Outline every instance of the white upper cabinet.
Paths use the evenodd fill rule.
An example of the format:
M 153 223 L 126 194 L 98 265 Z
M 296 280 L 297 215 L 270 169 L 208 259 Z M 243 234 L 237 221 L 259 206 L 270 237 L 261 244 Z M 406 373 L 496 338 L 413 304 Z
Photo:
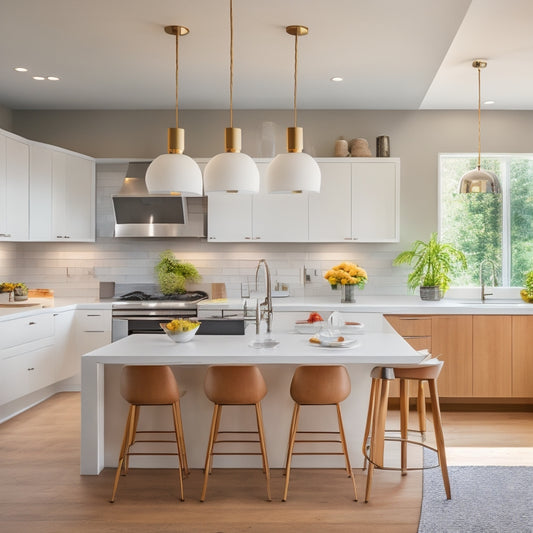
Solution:
M 399 242 L 399 199 L 400 175 L 399 160 L 393 160 L 386 158 L 364 161 L 352 164 L 352 239 L 358 242 Z
M 54 151 L 52 161 L 53 190 L 52 195 L 52 239 L 59 240 L 82 241 L 95 241 L 95 210 L 94 206 L 95 190 L 95 170 L 94 161 L 85 157 Z
M 351 225 L 352 210 L 351 191 L 351 170 L 352 166 L 350 162 L 342 161 L 338 162 L 325 162 L 319 163 L 321 174 L 321 189 L 319 194 L 309 194 L 309 241 L 314 242 L 326 242 L 352 240 Z
M 268 194 L 265 190 L 264 175 L 268 162 L 258 161 L 261 178 L 261 189 L 258 195 L 247 195 L 215 194 L 209 195 L 208 208 L 208 240 L 222 242 L 254 241 L 259 242 L 397 242 L 399 238 L 399 208 L 400 160 L 395 158 L 353 158 L 317 159 L 322 175 L 321 192 L 317 194 Z
M 31 145 L 30 164 L 30 241 L 95 241 L 95 167 L 94 160 L 85 156 L 60 150 L 49 146 L 36 143 Z
M 0 133 L 0 240 L 21 241 L 28 241 L 29 229 L 29 148 L 28 143 L 21 139 Z
M 304 242 L 308 240 L 308 193 L 296 194 L 270 194 L 266 192 L 265 176 L 268 163 L 263 162 L 257 164 L 261 178 L 259 195 L 252 195 L 253 213 L 252 223 L 254 240 L 261 242 Z

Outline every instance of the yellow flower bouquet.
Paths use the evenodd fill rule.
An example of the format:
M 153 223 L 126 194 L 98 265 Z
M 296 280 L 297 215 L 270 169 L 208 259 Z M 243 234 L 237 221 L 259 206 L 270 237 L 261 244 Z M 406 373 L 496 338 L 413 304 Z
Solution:
M 343 262 L 324 273 L 324 277 L 331 285 L 332 289 L 336 289 L 338 285 L 356 285 L 362 289 L 368 279 L 367 273 L 364 269 L 353 263 L 347 262 Z

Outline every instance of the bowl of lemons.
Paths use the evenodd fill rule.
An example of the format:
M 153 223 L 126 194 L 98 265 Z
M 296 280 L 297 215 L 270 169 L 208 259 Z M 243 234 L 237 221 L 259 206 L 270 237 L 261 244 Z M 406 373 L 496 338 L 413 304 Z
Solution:
M 187 342 L 193 339 L 200 326 L 200 322 L 183 319 L 175 319 L 167 323 L 160 323 L 160 326 L 163 330 L 174 342 L 179 343 Z

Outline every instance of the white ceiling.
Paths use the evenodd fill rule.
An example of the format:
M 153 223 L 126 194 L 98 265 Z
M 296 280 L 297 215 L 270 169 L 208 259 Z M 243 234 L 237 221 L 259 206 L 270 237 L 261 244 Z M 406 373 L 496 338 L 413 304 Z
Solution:
M 298 24 L 309 26 L 309 35 L 299 39 L 298 78 L 298 109 L 472 109 L 477 107 L 477 73 L 471 66 L 472 58 L 488 59 L 488 66 L 482 73 L 482 99 L 496 100 L 493 109 L 533 109 L 533 0 L 234 0 L 235 49 L 234 58 L 234 109 L 292 109 L 294 38 L 285 33 L 285 25 Z M 180 109 L 225 109 L 229 107 L 229 0 L 0 0 L 0 104 L 12 109 L 173 109 L 175 100 L 174 39 L 163 31 L 164 25 L 177 24 L 189 27 L 192 33 L 180 40 Z M 59 75 L 61 81 L 34 81 L 31 75 Z M 16 65 L 30 68 L 28 73 L 14 72 Z M 343 76 L 343 83 L 330 82 L 331 76 Z

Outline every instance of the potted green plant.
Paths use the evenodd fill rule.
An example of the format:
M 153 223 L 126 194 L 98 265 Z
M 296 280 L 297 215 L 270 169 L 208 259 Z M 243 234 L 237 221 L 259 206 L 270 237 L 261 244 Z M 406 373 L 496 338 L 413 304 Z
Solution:
M 533 303 L 533 270 L 525 273 L 525 288 L 520 291 L 521 298 L 528 303 Z
M 196 268 L 190 263 L 178 261 L 171 250 L 166 250 L 160 253 L 160 259 L 155 268 L 159 283 L 161 292 L 166 295 L 177 293 L 182 293 L 186 292 L 185 285 L 187 281 L 199 281 L 201 278 Z
M 451 244 L 438 242 L 437 233 L 432 233 L 430 239 L 426 242 L 419 240 L 415 241 L 410 250 L 402 252 L 394 259 L 393 265 L 410 264 L 413 268 L 407 279 L 407 285 L 413 291 L 420 286 L 420 297 L 424 300 L 439 300 L 449 288 L 450 282 L 450 274 L 457 268 L 466 268 L 467 262 L 464 253 L 455 248 Z

